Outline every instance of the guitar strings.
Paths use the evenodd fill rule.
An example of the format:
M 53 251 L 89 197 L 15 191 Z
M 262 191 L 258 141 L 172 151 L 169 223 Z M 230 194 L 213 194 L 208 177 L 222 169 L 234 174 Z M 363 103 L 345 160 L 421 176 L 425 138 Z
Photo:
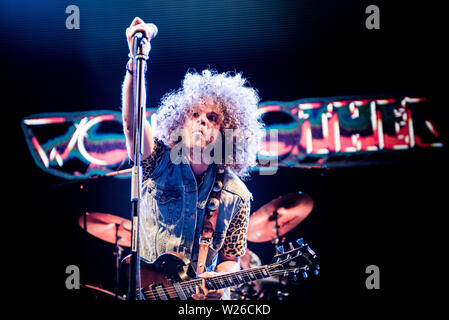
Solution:
M 145 295 L 151 299 L 156 300 L 161 300 L 160 298 L 156 297 L 152 291 L 150 290 L 144 290 Z M 170 297 L 170 295 L 173 295 L 179 297 L 176 290 L 174 287 L 170 287 L 165 289 Z M 283 274 L 286 271 L 282 270 L 275 270 L 270 273 L 270 276 L 274 276 Z M 200 282 L 200 280 L 202 281 L 202 279 L 195 279 L 194 280 L 190 280 L 187 282 Z M 191 291 L 195 291 L 196 294 L 196 289 L 190 288 Z M 188 295 L 191 296 L 191 294 L 189 291 Z M 211 280 L 210 277 L 209 280 Z M 252 281 L 247 281 L 250 282 Z
M 219 287 L 223 284 L 218 281 L 224 282 L 228 278 L 232 280 L 236 280 L 241 281 L 240 278 L 245 279 L 245 276 L 249 278 L 249 282 L 257 279 L 257 276 L 264 275 L 263 273 L 264 269 L 269 275 L 268 267 L 267 269 L 265 265 L 261 267 L 253 268 L 249 270 L 242 270 L 232 273 L 227 273 L 219 275 L 209 278 L 204 278 L 209 282 Z M 203 281 L 201 279 L 192 279 L 194 280 L 189 280 L 181 283 L 181 286 L 190 286 L 198 284 Z M 253 275 L 256 279 L 252 279 L 248 274 L 253 273 Z M 258 273 L 258 275 L 255 274 Z
M 254 268 L 250 270 L 242 270 L 232 274 L 227 274 L 219 275 L 213 278 L 205 278 L 207 282 L 213 282 L 214 285 L 221 288 L 222 284 L 217 282 L 219 278 L 230 278 L 233 280 L 237 280 L 241 281 L 238 276 L 243 274 L 252 272 L 256 279 L 251 279 L 247 282 L 258 280 L 256 273 L 257 272 L 264 278 L 263 270 L 267 271 L 269 276 L 279 275 L 285 273 L 285 270 L 274 270 L 270 272 L 266 266 L 261 266 L 263 267 Z M 185 293 L 190 296 L 192 295 L 191 291 L 192 292 L 196 293 L 196 286 L 200 285 L 203 279 L 194 279 L 183 282 L 181 282 L 180 285 Z M 172 295 L 179 296 L 177 291 L 173 285 L 169 287 L 164 287 L 165 291 L 164 294 L 167 293 L 169 297 Z M 144 290 L 144 293 L 150 297 L 154 297 L 155 300 L 156 297 L 150 288 Z M 187 289 L 189 291 L 188 293 L 183 289 Z M 239 277 L 246 280 L 243 276 Z M 301 267 L 297 269 L 302 269 Z
M 179 296 L 175 288 L 173 286 L 168 288 L 164 287 L 167 292 L 169 296 L 172 295 L 176 295 L 179 299 Z M 148 290 L 144 290 L 144 292 L 148 297 L 153 299 L 154 300 L 162 300 L 159 298 L 157 298 L 151 290 L 147 289 Z M 285 270 L 275 270 L 271 272 L 270 271 L 270 276 L 274 276 L 279 275 L 285 273 Z M 195 280 L 190 280 L 185 282 L 198 282 L 198 284 L 203 280 L 201 279 L 193 279 Z M 192 287 L 189 289 L 196 292 L 196 287 L 194 291 Z M 189 291 L 188 295 L 191 296 L 191 294 Z M 212 278 L 208 278 L 209 281 Z M 303 268 L 298 268 L 301 269 Z M 260 279 L 255 279 L 258 280 Z M 250 282 L 252 281 L 247 281 Z
M 264 278 L 263 270 L 267 271 L 269 276 L 270 274 L 266 266 L 260 266 L 262 267 L 253 268 L 249 270 L 241 270 L 232 274 L 225 274 L 219 275 L 213 278 L 205 278 L 207 282 L 211 283 L 217 287 L 222 288 L 222 283 L 218 283 L 219 279 L 224 279 L 229 278 L 232 280 L 237 280 L 241 281 L 239 278 L 246 280 L 244 276 L 245 274 L 249 274 L 252 272 L 254 277 L 257 279 L 252 279 L 247 275 L 245 276 L 249 278 L 249 282 L 258 280 L 258 276 L 262 275 Z M 191 295 L 192 293 L 196 293 L 196 286 L 201 285 L 202 279 L 194 279 L 179 283 L 183 290 L 187 295 Z M 165 290 L 164 295 L 166 292 L 169 296 L 174 295 L 179 296 L 173 285 L 169 287 L 164 287 Z M 143 291 L 148 295 L 156 298 L 150 288 Z M 188 294 L 186 291 L 184 290 L 188 290 Z M 257 276 L 256 272 L 259 273 Z M 213 288 L 210 289 L 214 290 Z

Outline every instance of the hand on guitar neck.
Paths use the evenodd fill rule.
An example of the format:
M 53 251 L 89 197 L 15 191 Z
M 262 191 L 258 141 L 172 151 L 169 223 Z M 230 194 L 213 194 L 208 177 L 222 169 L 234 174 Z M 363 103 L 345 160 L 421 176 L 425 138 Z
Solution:
M 214 272 L 205 272 L 197 276 L 202 279 L 203 279 L 201 287 L 200 286 L 196 286 L 196 293 L 191 296 L 195 300 L 221 300 L 224 294 L 224 289 L 220 289 L 216 290 L 208 289 L 206 287 L 206 278 L 214 277 L 215 276 L 220 275 L 220 273 Z

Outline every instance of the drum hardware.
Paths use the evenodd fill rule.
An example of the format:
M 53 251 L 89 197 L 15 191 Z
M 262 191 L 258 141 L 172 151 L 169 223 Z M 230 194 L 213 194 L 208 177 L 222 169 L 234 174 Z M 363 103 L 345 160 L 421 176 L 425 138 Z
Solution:
M 122 296 L 120 296 L 109 291 L 95 286 L 93 286 L 86 284 L 79 284 L 83 287 L 94 293 L 98 294 L 103 297 L 103 296 L 108 298 L 122 300 L 126 300 L 126 298 Z
M 280 239 L 279 240 L 280 235 L 279 231 L 280 227 L 278 221 L 279 214 L 277 210 L 274 210 L 272 217 L 274 217 L 275 224 L 274 225 L 273 231 L 275 232 L 275 237 L 270 241 L 274 244 L 275 248 L 275 254 L 279 253 L 283 255 L 284 251 L 283 244 L 285 240 L 285 236 L 282 240 L 281 245 L 279 245 Z M 285 290 L 285 286 L 283 286 L 283 278 L 287 278 L 286 277 L 285 273 L 283 276 L 279 276 L 277 296 L 278 300 L 284 300 L 288 297 L 289 293 Z
M 78 220 L 78 224 L 84 231 L 104 241 L 114 244 L 115 268 L 116 269 L 114 293 L 110 293 L 117 299 L 124 300 L 126 296 L 118 296 L 120 281 L 120 263 L 122 259 L 123 247 L 130 247 L 131 243 L 131 221 L 111 214 L 103 213 L 92 213 L 82 210 L 82 214 Z M 80 184 L 77 188 L 83 198 L 89 190 L 89 184 L 94 181 L 103 178 L 117 176 L 131 173 L 131 168 L 115 171 L 99 175 L 94 175 L 82 180 L 66 182 L 52 186 L 52 188 L 58 188 Z M 87 255 L 88 250 L 87 237 L 84 237 L 83 244 L 84 242 L 83 258 L 84 262 L 88 260 Z M 99 291 L 106 292 L 106 290 L 84 284 L 86 288 Z
M 88 233 L 104 241 L 114 244 L 115 248 L 114 250 L 116 275 L 115 284 L 115 296 L 117 300 L 119 298 L 120 274 L 120 263 L 123 251 L 123 247 L 130 247 L 131 241 L 131 221 L 111 214 L 101 213 L 93 213 L 85 212 L 78 220 L 80 226 Z
M 280 238 L 298 225 L 309 215 L 313 208 L 313 201 L 310 196 L 300 191 L 296 193 L 290 193 L 279 197 L 262 206 L 251 215 L 249 222 L 247 240 L 253 242 L 261 242 L 270 241 L 275 247 L 276 254 L 283 254 L 285 237 Z M 289 273 L 278 277 L 278 285 L 277 296 L 278 300 L 283 300 L 288 299 L 289 295 L 287 288 Z M 290 250 L 294 248 L 291 242 L 289 244 Z M 297 279 L 297 275 L 293 274 L 293 279 Z
M 119 229 L 120 225 L 116 224 L 116 235 L 115 240 L 116 238 L 115 245 L 115 250 L 114 254 L 116 258 L 116 263 L 115 265 L 116 269 L 115 290 L 115 298 L 118 299 L 120 287 L 120 263 L 122 255 L 123 249 L 119 244 L 119 242 L 122 238 L 119 235 Z

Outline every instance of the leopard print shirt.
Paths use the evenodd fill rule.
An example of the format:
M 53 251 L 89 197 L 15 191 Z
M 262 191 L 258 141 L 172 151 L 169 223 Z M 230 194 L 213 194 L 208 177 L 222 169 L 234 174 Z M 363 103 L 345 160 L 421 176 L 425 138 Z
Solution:
M 229 257 L 236 257 L 245 255 L 247 242 L 246 240 L 248 224 L 250 215 L 249 203 L 246 204 L 234 217 L 229 224 L 223 246 L 220 250 L 220 254 Z
M 165 145 L 162 140 L 158 139 L 159 138 L 154 138 L 154 149 L 152 153 L 146 158 L 142 160 L 142 177 L 143 181 L 145 181 L 149 179 L 152 173 L 159 163 L 164 153 L 165 149 Z
M 223 245 L 219 251 L 223 255 L 229 257 L 234 257 L 243 256 L 246 251 L 247 241 L 246 241 L 248 225 L 250 214 L 250 206 L 248 202 L 232 219 L 228 227 Z M 167 150 L 163 141 L 155 137 L 155 142 L 154 149 L 150 156 L 143 160 L 142 159 L 143 177 L 143 181 L 149 179 L 152 173 L 159 163 L 165 150 Z

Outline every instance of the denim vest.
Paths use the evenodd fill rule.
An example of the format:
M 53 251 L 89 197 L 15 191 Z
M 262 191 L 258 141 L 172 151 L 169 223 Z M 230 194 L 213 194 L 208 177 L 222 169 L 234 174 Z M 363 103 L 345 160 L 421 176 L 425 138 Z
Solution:
M 170 159 L 170 150 L 167 146 L 158 164 L 152 173 L 149 179 L 143 182 L 142 198 L 139 205 L 140 223 L 140 230 L 139 237 L 141 258 L 151 262 L 162 254 L 170 251 L 180 253 L 190 260 L 192 265 L 195 269 L 198 258 L 199 240 L 202 230 L 205 210 L 209 194 L 215 181 L 217 168 L 215 164 L 209 166 L 199 190 L 197 190 L 197 183 L 189 163 L 174 164 Z M 248 206 L 252 196 L 245 185 L 232 171 L 226 169 L 220 199 L 220 203 L 216 226 L 209 248 L 206 264 L 207 271 L 213 271 L 216 267 L 218 252 L 223 244 L 230 221 L 240 210 L 244 206 Z

